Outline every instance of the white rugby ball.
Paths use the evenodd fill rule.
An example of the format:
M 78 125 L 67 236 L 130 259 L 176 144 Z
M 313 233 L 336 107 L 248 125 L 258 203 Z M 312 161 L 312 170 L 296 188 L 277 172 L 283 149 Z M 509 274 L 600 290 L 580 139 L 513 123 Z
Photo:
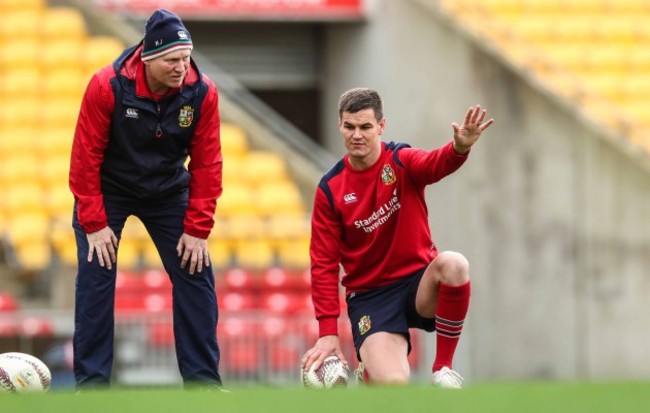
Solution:
M 38 358 L 25 353 L 16 352 L 0 353 L 0 390 L 11 392 L 43 392 L 49 390 L 52 378 L 49 368 Z
M 349 379 L 349 368 L 336 356 L 332 355 L 327 357 L 320 366 L 315 370 L 313 365 L 308 371 L 301 369 L 302 384 L 307 388 L 322 389 L 326 389 L 347 387 Z

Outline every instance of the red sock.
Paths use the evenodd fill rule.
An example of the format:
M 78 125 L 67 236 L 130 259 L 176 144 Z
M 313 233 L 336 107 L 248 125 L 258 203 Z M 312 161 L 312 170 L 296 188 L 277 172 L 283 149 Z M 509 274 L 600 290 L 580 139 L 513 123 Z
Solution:
M 458 287 L 439 284 L 438 301 L 436 311 L 436 329 L 437 333 L 436 342 L 436 357 L 433 366 L 433 372 L 437 371 L 445 366 L 451 369 L 454 354 L 458 343 L 465 318 L 469 307 L 470 291 L 470 281 L 465 284 Z

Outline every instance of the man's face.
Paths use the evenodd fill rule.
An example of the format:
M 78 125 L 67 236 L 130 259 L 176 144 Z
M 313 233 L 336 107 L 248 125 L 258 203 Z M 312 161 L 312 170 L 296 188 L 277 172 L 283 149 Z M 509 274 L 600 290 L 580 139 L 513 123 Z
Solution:
M 147 79 L 153 89 L 152 92 L 156 93 L 165 92 L 169 89 L 180 87 L 183 83 L 185 77 L 189 69 L 191 49 L 182 49 L 167 54 L 152 60 L 143 62 L 148 67 L 147 75 Z
M 373 109 L 364 109 L 355 113 L 343 112 L 339 124 L 340 133 L 344 139 L 344 143 L 353 166 L 362 166 L 367 167 L 372 165 L 376 160 L 381 150 L 381 136 L 383 133 L 385 125 L 385 119 L 377 120 Z

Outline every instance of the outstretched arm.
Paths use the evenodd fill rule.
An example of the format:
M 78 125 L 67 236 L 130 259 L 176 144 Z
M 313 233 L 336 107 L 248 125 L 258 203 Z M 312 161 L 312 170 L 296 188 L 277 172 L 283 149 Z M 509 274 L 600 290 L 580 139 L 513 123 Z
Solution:
M 481 109 L 481 105 L 477 105 L 474 107 L 470 107 L 465 117 L 463 125 L 461 126 L 454 122 L 452 126 L 454 133 L 454 149 L 457 153 L 462 154 L 468 153 L 471 147 L 479 138 L 482 132 L 490 126 L 494 121 L 492 118 L 483 123 L 482 123 L 486 115 L 486 109 Z

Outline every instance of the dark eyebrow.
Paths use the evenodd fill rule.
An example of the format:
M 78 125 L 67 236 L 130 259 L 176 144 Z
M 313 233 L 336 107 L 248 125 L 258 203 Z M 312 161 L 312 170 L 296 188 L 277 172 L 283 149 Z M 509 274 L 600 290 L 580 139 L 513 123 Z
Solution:
M 372 124 L 371 122 L 367 122 L 360 125 L 358 126 L 363 127 L 372 126 Z M 349 126 L 355 126 L 355 125 L 347 121 L 344 121 L 344 125 Z

